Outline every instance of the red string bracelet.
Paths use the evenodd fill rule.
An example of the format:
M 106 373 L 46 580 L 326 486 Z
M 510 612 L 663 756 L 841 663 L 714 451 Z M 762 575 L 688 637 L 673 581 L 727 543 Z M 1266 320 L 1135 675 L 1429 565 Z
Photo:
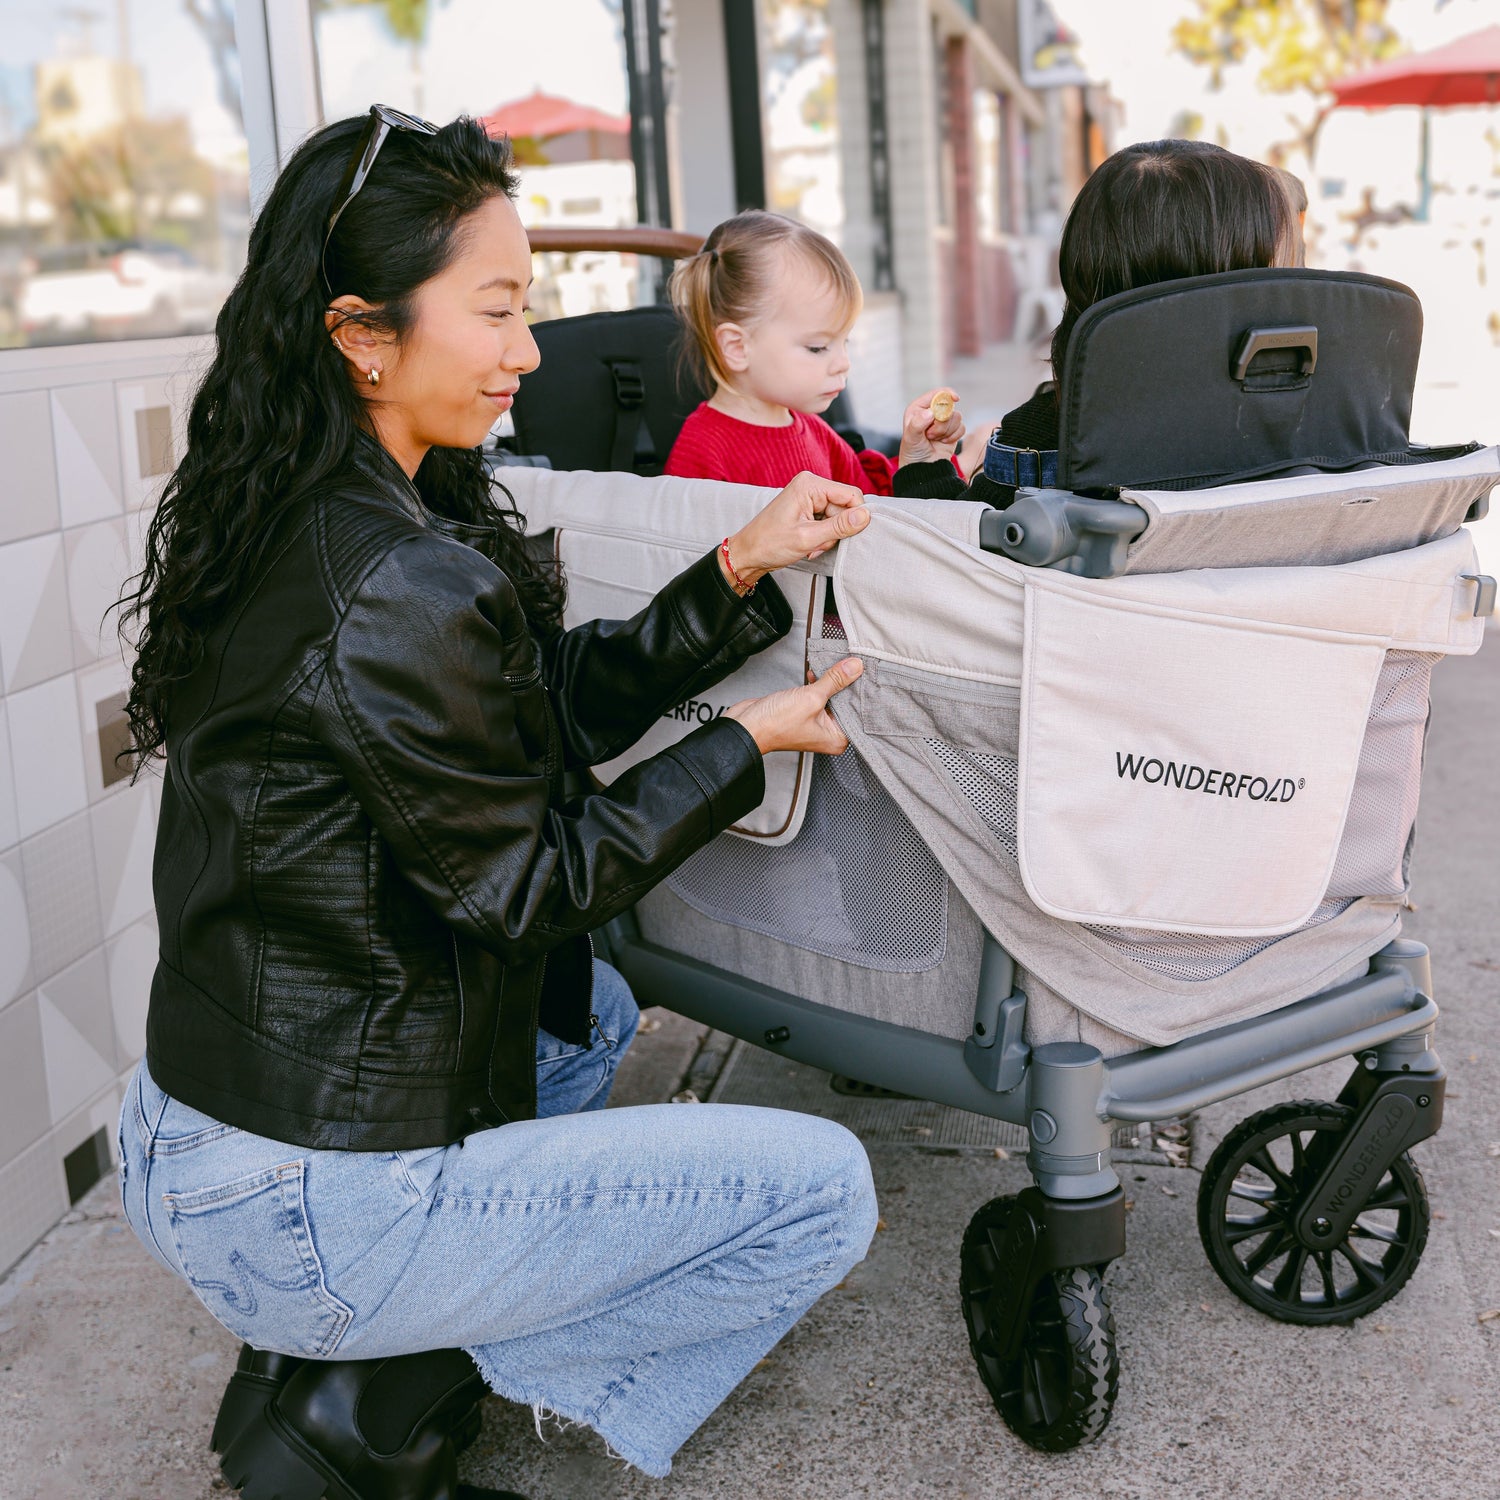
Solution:
M 720 550 L 726 570 L 729 574 L 736 592 L 743 597 L 753 593 L 755 587 L 753 583 L 747 584 L 742 580 L 735 569 L 730 556 L 729 545 L 729 539 L 726 535 L 720 545 Z

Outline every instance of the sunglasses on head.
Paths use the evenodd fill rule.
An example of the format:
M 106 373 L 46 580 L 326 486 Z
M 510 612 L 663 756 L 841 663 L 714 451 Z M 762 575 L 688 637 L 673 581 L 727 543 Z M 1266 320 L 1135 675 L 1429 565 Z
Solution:
M 337 206 L 329 218 L 322 249 L 321 262 L 322 276 L 330 297 L 334 294 L 326 266 L 326 255 L 331 236 L 341 215 L 364 185 L 383 145 L 391 132 L 396 130 L 425 135 L 437 135 L 439 127 L 423 119 L 382 104 L 373 104 L 370 110 L 370 117 L 351 162 L 343 177 L 337 197 Z

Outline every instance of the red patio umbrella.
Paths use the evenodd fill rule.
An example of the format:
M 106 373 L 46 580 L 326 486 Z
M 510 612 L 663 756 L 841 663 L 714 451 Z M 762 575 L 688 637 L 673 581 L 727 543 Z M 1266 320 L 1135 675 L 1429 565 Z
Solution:
M 1495 25 L 1430 51 L 1399 57 L 1330 84 L 1338 106 L 1371 108 L 1411 105 L 1427 108 L 1500 103 L 1500 25 Z
M 1500 25 L 1495 25 L 1427 52 L 1397 58 L 1330 84 L 1336 107 L 1376 108 L 1413 105 L 1422 109 L 1419 219 L 1427 219 L 1430 205 L 1430 109 L 1500 104 Z
M 481 122 L 491 136 L 531 137 L 538 140 L 579 132 L 594 132 L 613 135 L 629 135 L 629 117 L 612 115 L 584 104 L 537 90 L 529 96 L 503 104 L 482 118 Z

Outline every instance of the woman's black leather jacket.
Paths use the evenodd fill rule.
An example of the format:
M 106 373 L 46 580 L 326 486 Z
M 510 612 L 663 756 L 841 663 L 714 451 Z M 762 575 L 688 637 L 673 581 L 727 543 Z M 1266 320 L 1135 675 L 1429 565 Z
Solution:
M 697 694 L 790 628 L 790 608 L 773 582 L 742 600 L 727 586 L 712 553 L 689 568 L 631 621 L 584 624 L 542 646 L 529 631 L 513 586 L 485 552 L 486 533 L 432 518 L 398 466 L 373 443 L 363 440 L 352 477 L 300 506 L 249 590 L 208 637 L 203 661 L 174 692 L 154 875 L 161 950 L 147 1020 L 147 1066 L 163 1090 L 220 1121 L 314 1148 L 397 1149 L 439 1144 L 534 1114 L 537 1020 L 568 1041 L 588 1038 L 591 929 L 610 919 L 762 799 L 762 755 L 739 723 L 722 717 L 630 770 L 603 792 L 565 801 L 564 770 L 610 760 L 674 705 Z

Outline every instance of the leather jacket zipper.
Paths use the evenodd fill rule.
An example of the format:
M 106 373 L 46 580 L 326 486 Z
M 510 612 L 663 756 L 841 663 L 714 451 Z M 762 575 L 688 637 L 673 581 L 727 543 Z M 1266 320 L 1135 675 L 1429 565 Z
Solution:
M 457 935 L 451 928 L 449 933 L 452 949 L 459 1010 L 458 1029 L 457 1065 L 461 1066 L 465 1026 L 466 1004 Z

